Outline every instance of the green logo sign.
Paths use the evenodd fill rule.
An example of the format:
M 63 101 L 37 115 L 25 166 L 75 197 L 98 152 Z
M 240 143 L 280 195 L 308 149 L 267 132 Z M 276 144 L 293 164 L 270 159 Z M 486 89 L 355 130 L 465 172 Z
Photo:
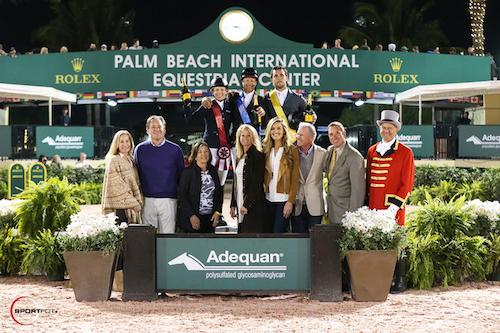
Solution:
M 352 98 L 359 93 L 368 98 L 385 98 L 394 93 L 406 90 L 420 84 L 428 84 L 462 82 L 466 78 L 470 81 L 490 80 L 490 60 L 486 57 L 463 57 L 445 54 L 435 55 L 423 53 L 381 52 L 370 52 L 330 49 L 315 49 L 312 44 L 299 43 L 282 38 L 263 26 L 248 12 L 240 8 L 233 8 L 222 13 L 217 20 L 195 36 L 154 49 L 132 51 L 55 53 L 30 57 L 18 57 L 14 62 L 0 57 L 0 70 L 3 82 L 49 86 L 66 91 L 77 93 L 84 99 L 143 97 L 179 99 L 181 77 L 185 80 L 194 97 L 201 97 L 208 93 L 210 82 L 215 76 L 223 76 L 231 89 L 240 88 L 240 72 L 247 67 L 254 67 L 259 73 L 259 89 L 273 89 L 269 73 L 273 66 L 279 65 L 287 67 L 290 88 L 316 92 L 322 97 L 337 97 Z M 235 25 L 230 17 L 235 10 L 244 18 Z
M 50 156 L 57 154 L 63 157 L 78 157 L 81 152 L 85 152 L 88 157 L 93 157 L 94 153 L 94 131 L 93 127 L 60 127 L 38 126 L 36 136 L 36 145 L 38 153 Z
M 401 130 L 397 132 L 396 138 L 397 140 L 412 149 L 415 157 L 434 157 L 434 127 L 431 125 L 424 125 L 414 126 L 410 125 L 408 126 L 402 126 Z M 380 132 L 377 132 L 377 138 L 379 142 L 381 139 Z
M 157 238 L 157 289 L 162 290 L 310 290 L 310 238 Z
M 500 156 L 500 126 L 481 126 L 475 125 L 473 126 L 459 126 L 459 140 L 458 144 L 460 157 L 496 157 Z
M 25 169 L 23 165 L 18 163 L 13 163 L 9 169 L 8 187 L 9 193 L 9 198 L 13 198 L 25 190 L 25 186 L 26 177 L 25 173 Z
M 47 173 L 46 166 L 40 163 L 34 163 L 36 164 L 31 165 L 29 169 L 29 180 L 37 184 L 42 181 L 46 181 Z

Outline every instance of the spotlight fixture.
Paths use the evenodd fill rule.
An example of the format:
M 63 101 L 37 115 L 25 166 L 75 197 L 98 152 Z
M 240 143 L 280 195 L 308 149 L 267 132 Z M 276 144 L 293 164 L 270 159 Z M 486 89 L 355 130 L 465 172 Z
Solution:
M 107 103 L 110 107 L 114 107 L 117 106 L 117 102 L 115 100 L 109 99 L 108 98 Z
M 364 105 L 365 101 L 361 99 L 359 99 L 355 101 L 354 104 L 356 107 L 360 107 L 360 106 Z

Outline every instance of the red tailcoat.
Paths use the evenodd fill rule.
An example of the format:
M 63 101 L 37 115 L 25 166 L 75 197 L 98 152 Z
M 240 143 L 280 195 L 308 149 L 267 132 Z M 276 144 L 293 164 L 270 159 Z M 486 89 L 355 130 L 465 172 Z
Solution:
M 369 209 L 387 209 L 391 203 L 401 208 L 396 215 L 396 221 L 401 225 L 405 225 L 405 204 L 410 194 L 414 184 L 415 169 L 413 152 L 410 148 L 396 140 L 391 149 L 382 156 L 375 150 L 379 143 L 370 147 L 368 151 L 366 172 L 367 190 L 369 194 Z

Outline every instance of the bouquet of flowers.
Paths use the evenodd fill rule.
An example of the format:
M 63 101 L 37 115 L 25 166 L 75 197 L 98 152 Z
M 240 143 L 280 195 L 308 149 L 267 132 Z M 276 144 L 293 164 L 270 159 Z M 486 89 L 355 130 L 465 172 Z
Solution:
M 396 223 L 393 214 L 384 210 L 371 210 L 365 206 L 353 212 L 346 212 L 342 220 L 342 235 L 339 241 L 342 255 L 346 256 L 348 251 L 355 250 L 401 250 L 404 246 L 406 238 L 406 234 L 404 228 Z
M 66 231 L 59 234 L 64 251 L 93 251 L 116 252 L 122 249 L 123 235 L 123 230 L 126 226 L 126 222 L 119 226 L 116 225 L 115 221 L 117 217 L 112 213 L 105 215 L 88 214 L 81 212 L 70 216 L 71 222 L 67 227 Z

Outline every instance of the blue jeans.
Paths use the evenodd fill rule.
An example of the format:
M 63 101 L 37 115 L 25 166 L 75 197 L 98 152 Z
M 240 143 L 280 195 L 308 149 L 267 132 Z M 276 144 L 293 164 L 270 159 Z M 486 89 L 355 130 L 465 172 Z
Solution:
M 313 216 L 308 213 L 307 205 L 303 205 L 302 208 L 301 214 L 297 216 L 292 216 L 292 233 L 309 233 L 309 229 L 316 224 L 321 224 L 323 216 Z
M 290 223 L 290 217 L 286 218 L 283 217 L 283 210 L 286 202 L 271 202 L 266 200 L 268 203 L 270 219 L 272 226 L 272 233 L 285 233 Z

